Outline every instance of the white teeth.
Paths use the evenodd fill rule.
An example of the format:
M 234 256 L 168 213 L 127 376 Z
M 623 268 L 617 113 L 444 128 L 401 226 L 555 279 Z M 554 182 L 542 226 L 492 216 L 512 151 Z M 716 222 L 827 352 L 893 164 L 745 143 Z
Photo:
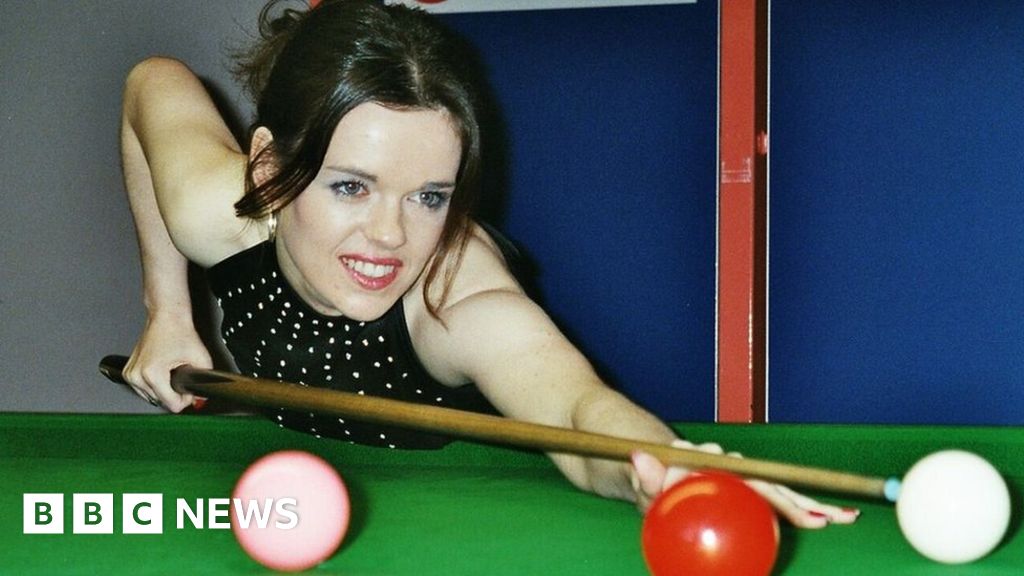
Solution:
M 357 260 L 343 259 L 344 265 L 350 269 L 364 276 L 372 278 L 380 278 L 393 273 L 395 267 L 391 265 L 377 265 L 367 262 Z

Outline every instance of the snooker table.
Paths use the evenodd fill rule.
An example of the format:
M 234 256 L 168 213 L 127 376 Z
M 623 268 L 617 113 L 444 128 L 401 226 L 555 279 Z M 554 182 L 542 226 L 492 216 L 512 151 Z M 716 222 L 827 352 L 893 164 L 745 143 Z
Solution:
M 270 572 L 247 557 L 227 529 L 175 528 L 174 499 L 230 497 L 234 482 L 249 463 L 268 452 L 283 449 L 305 449 L 330 461 L 346 480 L 353 506 L 352 524 L 339 552 L 310 573 L 357 575 L 457 575 L 480 574 L 624 576 L 647 574 L 640 549 L 641 517 L 629 503 L 607 500 L 574 490 L 542 454 L 459 441 L 437 451 L 396 451 L 318 439 L 283 429 L 259 417 L 217 415 L 120 415 L 1 413 L 0 422 L 0 574 L 256 574 Z M 694 442 L 713 441 L 752 456 L 879 475 L 900 474 L 923 455 L 948 446 L 972 450 L 989 459 L 1007 477 L 1015 507 L 1007 539 L 990 555 L 970 565 L 945 566 L 920 557 L 901 537 L 892 505 L 842 496 L 814 494 L 863 511 L 857 524 L 816 531 L 796 530 L 784 524 L 775 575 L 862 574 L 881 575 L 1024 574 L 1024 536 L 1020 534 L 1021 490 L 1024 479 L 1024 429 L 947 427 L 680 424 L 679 431 Z M 113 493 L 118 516 L 121 494 L 139 492 L 164 494 L 163 535 L 122 534 L 119 516 L 112 534 L 71 534 L 71 493 Z M 23 493 L 65 493 L 65 534 L 22 534 Z

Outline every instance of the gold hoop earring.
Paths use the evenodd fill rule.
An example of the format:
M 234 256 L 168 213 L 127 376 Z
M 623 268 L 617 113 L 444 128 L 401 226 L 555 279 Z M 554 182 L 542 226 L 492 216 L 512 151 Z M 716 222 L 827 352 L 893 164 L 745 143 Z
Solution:
M 270 243 L 274 243 L 276 239 L 277 229 L 277 212 L 275 211 L 270 213 L 268 217 L 268 240 Z

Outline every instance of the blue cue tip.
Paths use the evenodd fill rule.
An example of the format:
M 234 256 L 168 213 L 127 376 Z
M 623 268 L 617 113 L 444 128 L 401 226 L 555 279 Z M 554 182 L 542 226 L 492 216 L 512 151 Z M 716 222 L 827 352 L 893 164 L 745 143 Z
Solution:
M 900 495 L 901 489 L 901 481 L 895 477 L 891 477 L 885 481 L 884 488 L 884 497 L 890 502 L 895 503 Z

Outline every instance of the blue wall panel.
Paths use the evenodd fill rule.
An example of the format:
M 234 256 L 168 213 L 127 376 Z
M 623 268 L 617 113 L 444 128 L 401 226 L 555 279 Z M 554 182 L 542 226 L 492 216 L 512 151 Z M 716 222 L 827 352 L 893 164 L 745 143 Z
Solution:
M 485 212 L 524 249 L 537 273 L 537 297 L 612 384 L 667 419 L 712 420 L 714 403 L 714 342 L 716 2 L 688 5 L 445 15 L 445 19 L 478 47 L 491 80 L 498 113 L 491 129 L 499 135 L 488 173 L 488 191 L 497 194 Z
M 771 170 L 770 185 L 770 416 L 773 421 L 1024 424 L 1024 33 L 1024 3 L 1007 1 L 965 2 L 947 0 L 915 2 L 776 0 L 772 4 Z

